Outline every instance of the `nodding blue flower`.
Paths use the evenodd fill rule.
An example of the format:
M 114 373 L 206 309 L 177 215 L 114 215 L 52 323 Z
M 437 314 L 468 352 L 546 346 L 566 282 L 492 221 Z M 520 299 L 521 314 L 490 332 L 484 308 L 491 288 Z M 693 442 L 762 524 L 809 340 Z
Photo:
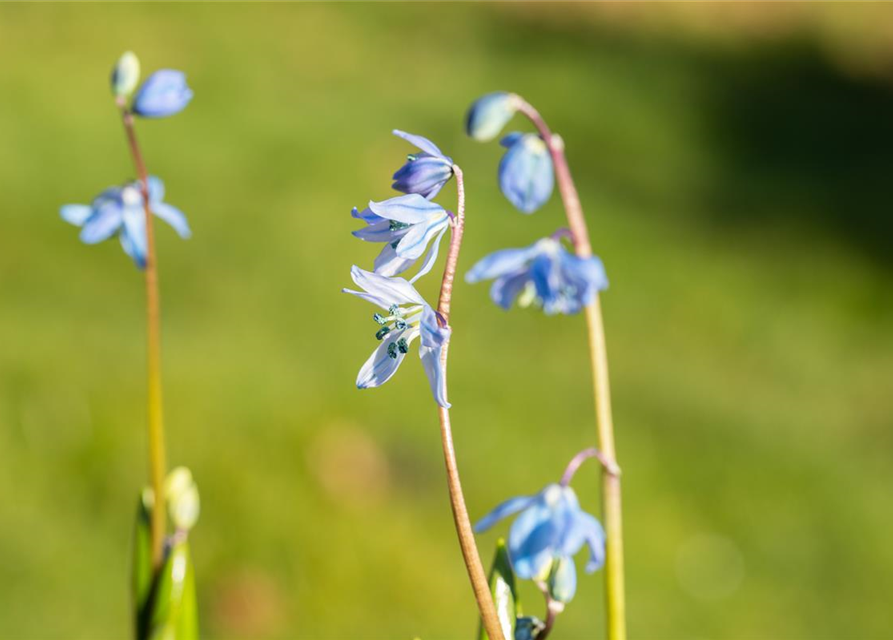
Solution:
M 140 269 L 146 268 L 146 238 L 144 201 L 140 183 L 135 181 L 123 185 L 110 187 L 97 196 L 90 205 L 70 204 L 62 206 L 60 210 L 61 217 L 68 222 L 81 228 L 80 239 L 87 244 L 96 244 L 117 234 L 122 247 Z M 161 180 L 153 176 L 149 178 L 149 206 L 153 214 L 168 223 L 184 240 L 192 235 L 185 216 L 179 209 L 163 202 L 164 186 Z
M 410 282 L 414 282 L 430 271 L 437 257 L 441 239 L 450 225 L 450 216 L 442 207 L 417 194 L 408 194 L 380 202 L 370 201 L 368 208 L 361 211 L 353 209 L 352 216 L 366 222 L 366 227 L 352 232 L 354 236 L 369 242 L 384 242 L 385 246 L 374 262 L 374 273 L 384 276 L 395 276 L 407 270 L 428 250 L 421 267 Z
M 373 303 L 388 313 L 374 313 L 373 319 L 377 326 L 375 336 L 381 343 L 360 369 L 356 383 L 359 389 L 378 387 L 388 381 L 398 369 L 414 340 L 420 338 L 419 354 L 436 402 L 446 408 L 450 407 L 446 394 L 446 379 L 441 357 L 443 349 L 449 340 L 451 330 L 435 310 L 429 305 L 409 282 L 399 277 L 388 278 L 353 266 L 350 274 L 354 282 L 363 291 L 342 290 Z
M 603 566 L 605 554 L 605 532 L 596 518 L 582 510 L 574 490 L 568 486 L 556 483 L 547 485 L 537 495 L 516 497 L 503 502 L 475 525 L 475 532 L 480 533 L 487 530 L 501 520 L 520 512 L 510 528 L 508 542 L 509 557 L 516 575 L 522 578 L 548 583 L 552 597 L 561 602 L 568 602 L 573 598 L 576 587 L 576 572 L 573 557 L 584 545 L 588 546 L 590 555 L 585 570 L 590 574 Z
M 513 132 L 502 139 L 500 144 L 508 149 L 499 164 L 498 175 L 500 188 L 508 200 L 520 211 L 527 214 L 533 213 L 547 202 L 551 195 L 554 185 L 554 176 L 552 160 L 546 144 L 538 134 Z
M 144 118 L 159 118 L 173 115 L 184 109 L 193 97 L 193 91 L 188 87 L 184 72 L 167 69 L 163 69 L 155 72 L 142 84 L 134 99 L 132 108 L 134 113 Z
M 519 306 L 526 307 L 535 304 L 542 307 L 547 314 L 573 314 L 592 301 L 597 292 L 607 288 L 608 283 L 602 261 L 597 257 L 581 258 L 567 251 L 557 237 L 546 237 L 525 248 L 500 250 L 487 256 L 474 265 L 464 278 L 472 284 L 489 278 L 494 280 L 490 293 L 491 298 L 497 305 L 508 310 L 517 297 Z
M 483 96 L 473 103 L 466 114 L 466 132 L 472 138 L 481 141 L 488 141 L 494 139 L 515 114 L 521 104 L 518 95 L 504 92 L 494 92 Z
M 453 175 L 453 162 L 451 158 L 442 153 L 434 143 L 424 137 L 407 133 L 399 130 L 394 130 L 393 134 L 409 142 L 420 149 L 421 153 L 410 154 L 406 163 L 393 174 L 394 182 L 391 187 L 398 191 L 409 194 L 419 194 L 430 200 L 434 198 Z

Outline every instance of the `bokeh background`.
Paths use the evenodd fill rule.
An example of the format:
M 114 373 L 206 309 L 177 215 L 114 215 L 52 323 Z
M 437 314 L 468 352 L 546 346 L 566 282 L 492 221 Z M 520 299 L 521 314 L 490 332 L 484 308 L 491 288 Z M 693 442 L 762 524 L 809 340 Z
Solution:
M 203 514 L 193 536 L 204 637 L 213 638 L 469 638 L 477 624 L 450 516 L 434 405 L 415 357 L 382 390 L 357 392 L 353 378 L 374 345 L 371 307 L 340 293 L 351 264 L 369 265 L 377 249 L 351 238 L 350 206 L 391 196 L 389 178 L 411 148 L 389 134 L 394 126 L 431 137 L 466 170 L 469 220 L 461 267 L 500 247 L 524 245 L 564 224 L 558 197 L 533 216 L 520 215 L 500 196 L 495 179 L 500 147 L 472 142 L 462 132 L 464 109 L 479 94 L 498 89 L 520 92 L 564 135 L 597 251 L 606 262 L 612 288 L 603 296 L 624 487 L 630 635 L 637 638 L 893 638 L 893 295 L 893 9 L 888 5 L 311 4 L 3 5 L 0 9 L 0 612 L 0 638 L 120 639 L 129 636 L 128 559 L 136 495 L 146 479 L 143 282 L 116 242 L 86 248 L 57 211 L 133 174 L 107 82 L 110 67 L 124 49 L 136 50 L 146 71 L 167 66 L 185 70 L 197 97 L 185 112 L 166 121 L 138 123 L 150 170 L 166 180 L 169 200 L 187 212 L 195 234 L 187 243 L 159 226 L 169 459 L 192 468 L 202 491 Z M 498 501 L 555 480 L 573 453 L 595 442 L 583 319 L 497 310 L 484 287 L 461 284 L 455 294 L 451 387 L 457 448 L 470 511 L 478 517 Z M 560 620 L 555 638 L 598 638 L 603 629 L 602 574 L 582 578 L 577 598 Z M 585 508 L 599 512 L 599 474 L 587 465 L 575 481 Z M 478 539 L 486 564 L 498 534 Z M 524 589 L 528 612 L 541 611 L 535 591 Z M 448 187 L 439 201 L 452 208 L 455 193 Z M 420 285 L 432 297 L 437 277 Z

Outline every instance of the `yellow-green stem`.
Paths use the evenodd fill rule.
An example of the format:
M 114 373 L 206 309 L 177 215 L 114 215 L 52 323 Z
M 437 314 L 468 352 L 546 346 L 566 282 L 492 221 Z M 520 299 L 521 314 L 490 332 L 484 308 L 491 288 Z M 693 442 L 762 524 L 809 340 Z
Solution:
M 148 173 L 136 137 L 132 115 L 120 101 L 123 122 L 135 168 L 141 185 L 146 219 L 146 258 L 145 271 L 147 314 L 147 362 L 148 384 L 147 394 L 148 414 L 148 439 L 150 482 L 154 496 L 151 524 L 151 544 L 153 569 L 159 570 L 163 560 L 163 551 L 166 526 L 166 516 L 163 486 L 166 470 L 162 399 L 160 329 L 160 308 L 153 223 L 149 197 Z
M 621 495 L 620 477 L 606 468 L 603 472 L 603 504 L 606 533 L 606 559 L 605 566 L 607 639 L 612 640 L 626 640 L 626 630 Z M 605 457 L 616 464 L 616 456 L 610 396 L 607 356 L 600 300 L 597 294 L 585 310 L 588 330 L 599 448 Z M 590 257 L 592 253 L 588 232 L 580 201 L 565 157 L 563 140 L 552 132 L 537 110 L 518 96 L 519 110 L 534 124 L 547 146 L 553 161 L 556 178 L 566 213 L 576 254 L 581 257 Z
M 462 489 L 455 452 L 448 409 L 440 406 L 439 411 L 442 444 L 445 462 L 451 507 L 462 553 L 484 628 L 491 640 L 503 640 L 503 635 L 486 575 L 477 548 Z M 453 166 L 458 194 L 457 212 L 452 224 L 450 244 L 443 276 L 437 311 L 448 325 L 453 287 L 464 228 L 464 214 L 465 204 L 463 175 L 459 166 Z M 443 367 L 446 372 L 449 342 L 443 348 L 441 358 Z

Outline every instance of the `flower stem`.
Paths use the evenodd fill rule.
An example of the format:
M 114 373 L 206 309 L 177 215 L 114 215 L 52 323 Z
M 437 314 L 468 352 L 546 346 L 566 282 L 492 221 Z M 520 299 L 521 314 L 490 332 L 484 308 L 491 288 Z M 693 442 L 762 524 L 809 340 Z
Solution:
M 166 527 L 166 517 L 163 485 L 166 469 L 162 401 L 162 392 L 160 354 L 160 309 L 153 224 L 149 200 L 148 174 L 135 134 L 133 118 L 123 101 L 118 101 L 130 150 L 141 187 L 145 210 L 147 251 L 145 270 L 147 313 L 148 427 L 150 481 L 154 496 L 151 524 L 151 544 L 153 569 L 159 571 L 163 558 L 163 546 Z
M 619 476 L 621 471 L 614 461 L 609 459 L 596 448 L 590 447 L 578 453 L 574 457 L 569 463 L 564 472 L 560 481 L 561 486 L 568 486 L 580 466 L 589 458 L 597 458 L 607 473 Z
M 504 640 L 489 586 L 478 551 L 463 494 L 456 458 L 448 408 L 439 407 L 441 434 L 451 506 L 461 550 L 484 627 L 490 640 Z M 458 196 L 457 211 L 452 222 L 451 238 L 443 276 L 437 311 L 448 325 L 453 287 L 464 228 L 465 196 L 462 170 L 454 164 L 453 169 L 456 180 Z M 442 349 L 442 366 L 446 372 L 449 342 Z
M 612 640 L 625 640 L 626 634 L 621 496 L 620 478 L 606 467 L 603 476 L 603 504 L 606 529 L 606 562 L 605 566 L 607 622 L 607 639 Z M 599 296 L 596 294 L 592 302 L 586 306 L 586 313 L 598 434 L 599 448 L 607 460 L 616 462 L 605 337 Z M 553 134 L 542 117 L 532 105 L 518 97 L 519 109 L 535 126 L 550 151 L 576 254 L 585 258 L 592 255 L 588 231 L 577 191 L 566 160 L 563 140 L 558 136 Z

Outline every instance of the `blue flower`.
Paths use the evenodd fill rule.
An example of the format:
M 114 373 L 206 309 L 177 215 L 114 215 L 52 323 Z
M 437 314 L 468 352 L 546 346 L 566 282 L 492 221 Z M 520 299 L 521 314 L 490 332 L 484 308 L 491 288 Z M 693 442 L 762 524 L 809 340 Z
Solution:
M 420 269 L 410 282 L 414 282 L 430 271 L 437 257 L 440 242 L 450 223 L 450 216 L 443 208 L 418 194 L 408 194 L 380 202 L 370 201 L 367 209 L 360 211 L 355 207 L 351 215 L 366 222 L 367 226 L 351 233 L 360 239 L 371 242 L 384 242 L 385 246 L 374 262 L 374 272 L 383 276 L 395 276 L 407 270 L 428 250 Z
M 393 130 L 394 135 L 404 139 L 420 149 L 421 153 L 410 154 L 407 161 L 393 176 L 394 181 L 392 188 L 398 191 L 409 194 L 418 194 L 432 200 L 453 175 L 453 162 L 451 158 L 443 154 L 436 145 L 424 137 L 406 133 L 398 130 Z
M 573 557 L 585 545 L 589 547 L 590 556 L 586 566 L 586 573 L 591 573 L 603 566 L 605 554 L 605 535 L 601 524 L 591 515 L 582 511 L 573 488 L 560 484 L 549 484 L 536 495 L 511 498 L 499 505 L 474 526 L 477 533 L 485 531 L 504 518 L 520 512 L 510 528 L 508 543 L 509 555 L 514 571 L 519 577 L 544 582 L 548 580 L 552 597 L 561 602 L 568 602 L 573 598 L 576 587 L 576 573 Z
M 469 136 L 480 141 L 488 141 L 494 139 L 513 116 L 519 108 L 520 100 L 517 95 L 504 92 L 494 92 L 483 96 L 473 103 L 466 114 L 466 131 Z
M 608 283 L 603 264 L 597 256 L 582 258 L 568 252 L 556 237 L 546 237 L 526 248 L 501 250 L 487 256 L 474 265 L 465 278 L 467 282 L 474 283 L 488 279 L 495 279 L 489 294 L 494 302 L 504 309 L 509 309 L 517 297 L 520 306 L 525 307 L 533 303 L 542 306 L 545 312 L 551 315 L 556 313 L 573 314 L 592 301 L 597 292 L 607 288 Z
M 369 301 L 386 311 L 388 315 L 374 314 L 373 319 L 379 327 L 375 335 L 381 343 L 360 369 L 356 384 L 359 389 L 378 387 L 388 381 L 402 363 L 414 339 L 420 338 L 419 354 L 436 402 L 446 408 L 451 407 L 446 397 L 446 379 L 441 357 L 443 349 L 449 340 L 451 329 L 443 325 L 438 313 L 429 305 L 409 282 L 399 277 L 389 278 L 352 266 L 351 275 L 354 282 L 362 291 L 343 289 L 343 291 Z
M 552 161 L 546 145 L 538 134 L 514 132 L 503 138 L 500 144 L 508 149 L 500 162 L 498 173 L 500 188 L 508 200 L 523 213 L 533 213 L 548 201 L 554 186 L 554 177 Z
M 184 109 L 193 97 L 193 93 L 186 83 L 185 73 L 179 71 L 167 69 L 163 69 L 155 72 L 142 84 L 133 101 L 133 112 L 141 117 L 150 118 L 159 118 L 173 115 Z
M 81 228 L 80 239 L 87 244 L 95 244 L 117 234 L 122 247 L 141 270 L 146 264 L 146 245 L 145 212 L 143 197 L 139 182 L 131 182 L 121 186 L 110 187 L 97 196 L 90 205 L 72 204 L 62 206 L 60 210 L 61 217 L 68 222 Z M 152 213 L 166 222 L 184 239 L 192 235 L 184 214 L 178 209 L 164 202 L 164 186 L 161 180 L 155 177 L 149 177 L 149 203 Z

